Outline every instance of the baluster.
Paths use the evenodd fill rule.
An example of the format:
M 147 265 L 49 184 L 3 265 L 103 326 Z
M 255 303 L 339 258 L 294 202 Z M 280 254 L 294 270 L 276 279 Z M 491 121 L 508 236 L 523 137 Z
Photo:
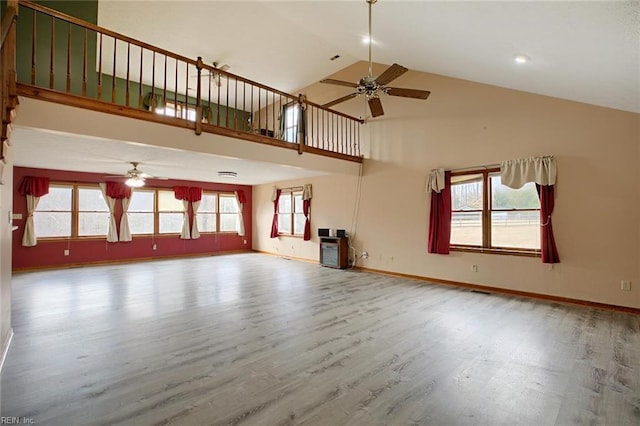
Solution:
M 87 56 L 88 36 L 88 32 L 87 28 L 84 28 L 83 52 L 83 69 L 82 92 L 82 96 L 87 96 Z
M 49 88 L 54 89 L 55 69 L 54 71 L 55 65 L 55 19 L 52 15 L 51 20 L 51 31 L 50 54 L 50 67 Z
M 36 84 L 36 33 L 37 35 L 36 28 L 37 28 L 36 23 L 36 19 L 37 13 L 34 9 L 32 20 L 32 46 L 31 51 L 32 55 L 31 62 L 31 84 L 34 85 Z
M 151 100 L 150 109 L 151 111 L 155 112 L 156 107 L 155 86 L 155 51 L 152 51 L 152 76 L 151 97 L 150 102 Z
M 243 81 L 243 107 L 242 109 L 244 113 L 243 116 L 243 129 L 241 130 L 247 131 L 248 123 L 248 121 L 245 116 L 246 112 L 246 83 L 247 82 Z
M 234 94 L 235 92 L 234 101 L 234 129 L 237 130 L 238 128 L 238 83 L 237 79 L 234 79 Z
M 140 109 L 144 108 L 143 101 L 143 66 L 144 48 L 140 47 L 140 65 L 139 70 L 138 93 L 138 108 Z
M 71 90 L 71 59 L 70 61 L 71 55 L 71 23 L 68 23 L 67 42 L 67 60 L 66 69 L 67 73 L 66 78 L 66 91 L 68 94 Z
M 225 110 L 226 114 L 225 121 L 225 128 L 229 128 L 229 80 L 230 79 L 226 78 L 226 101 Z M 222 78 L 222 76 L 220 73 L 219 77 Z
M 174 106 L 176 106 L 174 109 L 174 117 L 177 117 L 178 111 L 177 113 L 178 97 L 177 99 L 178 93 L 178 70 L 179 72 L 178 64 L 179 62 L 176 58 L 175 63 L 175 77 L 174 96 L 173 100 L 174 102 Z
M 126 78 L 125 99 L 125 104 L 128 108 L 130 105 L 130 44 L 128 41 L 127 46 L 127 63 Z
M 99 33 L 99 59 L 98 80 L 97 95 L 97 99 L 100 100 L 102 99 L 102 55 L 103 37 L 102 33 Z
M 111 98 L 111 102 L 114 103 L 116 102 L 116 73 L 117 51 L 117 40 L 114 36 L 113 56 L 112 73 L 112 83 Z
M 216 124 L 217 126 L 221 126 L 220 113 L 221 106 L 220 103 L 220 89 L 221 85 L 217 85 L 216 83 L 217 91 L 217 115 Z
M 168 59 L 166 53 L 164 56 L 164 65 L 163 86 L 163 92 L 162 90 L 163 96 L 163 100 L 164 104 L 165 114 L 166 116 L 166 102 L 167 98 L 166 94 L 167 82 L 167 63 Z M 176 86 L 176 90 L 177 92 L 177 88 Z
M 262 88 L 258 87 L 258 132 L 261 132 L 262 127 L 261 126 L 261 92 L 260 94 L 261 89 Z

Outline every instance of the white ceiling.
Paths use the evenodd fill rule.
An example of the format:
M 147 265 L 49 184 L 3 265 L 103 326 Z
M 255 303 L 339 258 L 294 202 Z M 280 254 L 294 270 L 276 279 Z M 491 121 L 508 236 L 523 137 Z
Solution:
M 629 111 L 640 112 L 640 1 L 508 1 L 415 1 L 379 0 L 373 7 L 374 62 L 390 64 L 396 62 L 414 70 L 433 73 Z M 139 1 L 99 0 L 99 25 L 195 59 L 198 55 L 208 62 L 216 61 L 231 64 L 231 72 L 288 92 L 293 93 L 359 60 L 367 60 L 367 49 L 361 40 L 368 30 L 366 0 L 320 1 Z M 513 60 L 515 54 L 526 54 L 532 61 L 524 66 L 517 66 Z M 336 54 L 341 56 L 339 60 L 329 61 Z
M 374 62 L 389 64 L 396 62 L 412 69 L 618 109 L 640 113 L 640 1 L 568 2 L 554 1 L 512 2 L 494 1 L 414 1 L 380 0 L 373 7 Z M 367 60 L 367 48 L 360 39 L 367 34 L 367 5 L 364 0 L 323 1 L 141 1 L 99 0 L 99 25 L 194 59 L 201 55 L 206 62 L 217 61 L 231 66 L 231 72 L 292 94 L 360 60 Z M 312 171 L 180 151 L 174 152 L 128 143 L 18 129 L 13 137 L 20 142 L 15 144 L 14 157 L 16 165 L 60 169 L 118 174 L 128 169 L 127 161 L 141 161 L 144 172 L 173 178 L 200 181 L 219 181 L 210 171 L 227 169 L 239 172 L 238 184 L 261 184 L 267 175 L 270 182 L 316 175 Z M 532 58 L 528 64 L 518 65 L 513 60 L 515 54 L 524 54 Z M 188 170 L 179 164 L 193 164 Z M 36 159 L 34 152 L 45 153 Z

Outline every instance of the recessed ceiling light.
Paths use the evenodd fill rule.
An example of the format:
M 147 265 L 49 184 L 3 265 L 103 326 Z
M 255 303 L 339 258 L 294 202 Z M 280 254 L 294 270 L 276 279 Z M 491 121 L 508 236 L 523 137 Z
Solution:
M 226 178 L 233 179 L 237 177 L 237 173 L 232 171 L 219 171 L 218 174 L 218 176 L 222 178 Z
M 523 64 L 528 62 L 532 59 L 526 55 L 519 54 L 514 57 L 514 61 L 519 64 Z

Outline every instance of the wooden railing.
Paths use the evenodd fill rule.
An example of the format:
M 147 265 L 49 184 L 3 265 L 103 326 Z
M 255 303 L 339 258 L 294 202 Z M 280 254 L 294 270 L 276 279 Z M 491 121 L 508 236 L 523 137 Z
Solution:
M 16 24 L 18 9 L 17 0 L 9 0 L 3 17 L 0 26 L 1 45 L 0 52 L 0 110 L 2 114 L 2 127 L 0 137 L 0 160 L 4 162 L 5 152 L 5 143 L 8 139 L 10 130 L 9 126 L 12 120 L 15 108 L 17 104 L 16 73 L 15 69 L 16 29 Z
M 302 95 L 295 96 L 233 74 L 204 63 L 201 58 L 191 59 L 148 44 L 34 3 L 20 0 L 21 14 L 18 24 L 17 74 L 19 94 L 26 96 L 193 129 L 196 133 L 209 132 L 297 150 L 299 153 L 310 152 L 361 162 L 359 127 L 364 121 L 308 101 Z

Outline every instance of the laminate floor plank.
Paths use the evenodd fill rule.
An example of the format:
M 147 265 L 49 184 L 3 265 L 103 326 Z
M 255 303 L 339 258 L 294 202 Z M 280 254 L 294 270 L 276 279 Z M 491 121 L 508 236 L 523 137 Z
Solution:
M 553 425 L 580 424 L 640 425 L 640 318 L 636 315 L 585 308 L 510 296 L 478 293 L 470 290 L 360 272 L 335 270 L 259 254 L 235 255 L 15 274 L 13 281 L 13 316 L 14 338 L 2 375 L 1 391 L 2 415 L 28 418 L 45 425 L 459 425 Z

